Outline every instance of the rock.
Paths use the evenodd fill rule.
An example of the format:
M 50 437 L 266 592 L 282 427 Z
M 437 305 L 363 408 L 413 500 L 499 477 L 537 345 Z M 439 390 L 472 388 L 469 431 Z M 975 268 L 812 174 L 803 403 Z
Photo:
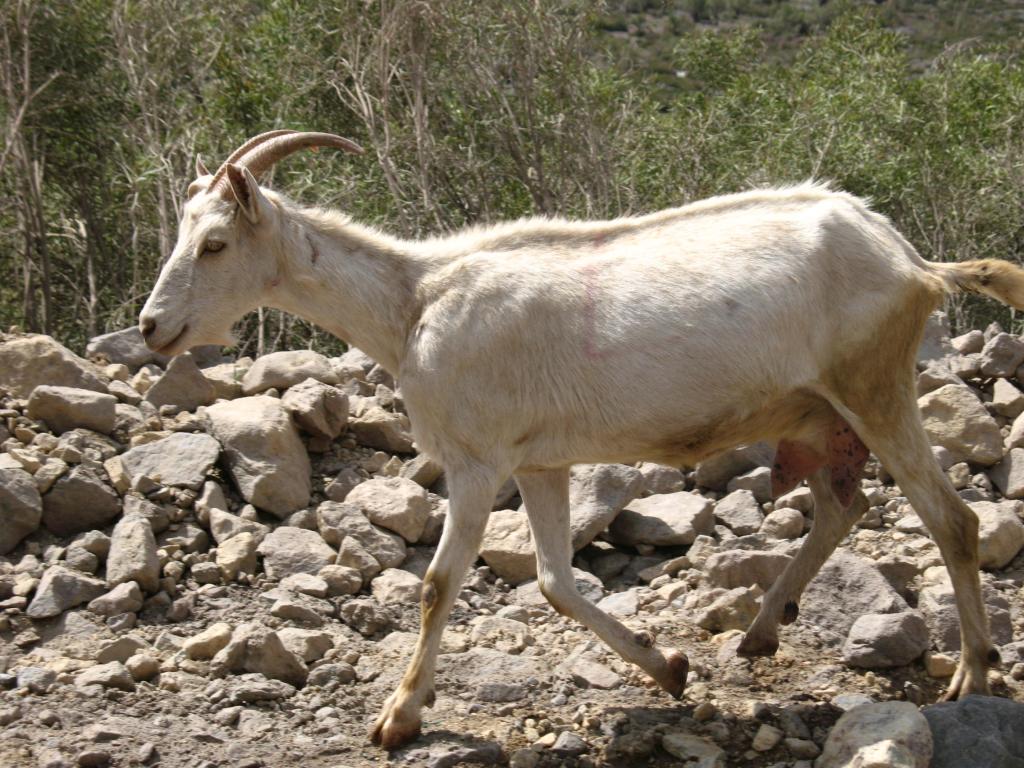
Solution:
M 625 617 L 636 615 L 639 609 L 639 601 L 638 596 L 635 590 L 632 589 L 622 592 L 611 594 L 604 598 L 597 604 L 600 609 L 614 616 Z
M 1001 569 L 1008 565 L 1024 547 L 1024 527 L 1019 514 L 1022 507 L 1021 502 L 1006 501 L 998 503 L 988 502 L 973 502 L 969 505 L 979 518 L 979 560 L 981 568 Z M 1024 450 L 1015 449 L 1023 454 Z
M 766 503 L 772 500 L 771 471 L 770 467 L 758 467 L 730 480 L 727 484 L 726 489 L 730 494 L 738 490 L 750 490 L 758 503 Z
M 644 462 L 639 465 L 638 469 L 643 477 L 643 495 L 653 495 L 671 493 L 686 490 L 686 479 L 682 471 L 677 468 L 650 462 Z
M 574 567 L 572 570 L 574 578 L 574 582 L 578 592 L 591 602 L 595 603 L 600 602 L 604 595 L 604 591 L 601 582 L 597 577 L 590 573 Z M 537 580 L 533 579 L 518 586 L 514 592 L 514 599 L 515 603 L 522 606 L 533 607 L 547 606 L 548 602 L 541 592 Z
M 952 677 L 957 668 L 957 660 L 947 654 L 926 651 L 924 655 L 925 668 L 928 675 L 933 678 L 942 679 L 946 679 Z
M 136 581 L 128 581 L 119 584 L 108 592 L 92 600 L 88 606 L 89 610 L 100 615 L 111 617 L 126 613 L 134 613 L 140 611 L 143 606 L 143 594 Z
M 101 358 L 109 363 L 122 364 L 131 369 L 136 369 L 151 362 L 164 363 L 169 359 L 151 351 L 146 345 L 138 326 L 133 326 L 128 328 L 94 337 L 90 339 L 86 347 L 86 354 L 91 359 Z
M 305 684 L 308 672 L 300 658 L 287 649 L 275 632 L 253 623 L 238 625 L 227 645 L 217 652 L 210 663 L 211 673 L 216 676 L 222 676 L 234 672 L 249 672 L 261 674 L 270 679 L 282 681 L 299 688 Z
M 1006 333 L 999 333 L 988 340 L 981 352 L 981 373 L 986 377 L 1008 378 L 1013 376 L 1017 369 L 1024 361 L 1024 343 L 1018 338 Z
M 727 589 L 757 585 L 763 590 L 768 590 L 786 567 L 792 558 L 787 555 L 774 551 L 729 550 L 711 555 L 705 563 L 705 571 L 708 583 Z
M 59 479 L 43 498 L 43 523 L 54 535 L 63 536 L 104 527 L 121 513 L 121 505 L 117 493 L 103 482 L 95 471 L 83 465 L 79 465 Z
M 115 422 L 115 407 L 118 399 L 112 395 L 87 389 L 60 386 L 40 385 L 35 388 L 29 398 L 27 414 L 30 418 L 44 420 L 51 431 L 59 434 L 81 427 L 107 434 L 114 430 Z
M 37 529 L 42 518 L 43 502 L 32 476 L 20 468 L 0 469 L 0 555 L 5 555 L 11 551 L 28 535 Z
M 570 522 L 573 550 L 577 551 L 592 542 L 600 532 L 606 529 L 626 505 L 639 495 L 644 484 L 644 477 L 637 469 L 620 464 L 592 464 L 573 466 L 570 476 Z
M 334 597 L 355 594 L 362 588 L 363 577 L 359 570 L 341 565 L 328 565 L 321 569 L 318 575 L 326 582 L 328 589 L 327 596 Z
M 216 563 L 224 580 L 229 582 L 237 579 L 240 574 L 255 574 L 257 566 L 257 552 L 260 541 L 252 533 L 243 532 L 222 543 L 217 547 Z
M 399 534 L 409 543 L 415 543 L 422 534 L 430 513 L 430 508 L 426 490 L 413 481 L 398 477 L 388 477 L 369 480 L 357 486 L 347 495 L 345 503 L 354 505 L 360 508 L 371 522 Z
M 123 663 L 116 661 L 94 666 L 79 673 L 75 679 L 75 685 L 80 688 L 90 685 L 99 685 L 106 688 L 115 688 L 130 692 L 135 690 L 135 682 L 130 673 Z
M 999 378 L 994 381 L 991 408 L 998 414 L 1010 418 L 1016 418 L 1024 409 L 1024 393 L 1006 379 Z
M 620 687 L 622 683 L 620 676 L 604 665 L 581 657 L 572 662 L 569 670 L 574 683 L 581 688 L 593 688 L 601 690 L 609 690 Z
M 251 359 L 246 357 L 235 361 L 209 367 L 202 370 L 203 375 L 214 387 L 216 398 L 229 400 L 237 398 L 242 395 L 241 381 L 251 365 Z
M 1024 704 L 1001 698 L 987 696 L 967 695 L 955 702 L 940 703 L 924 708 L 923 715 L 930 727 L 935 751 L 929 768 L 973 768 L 980 765 L 989 768 L 1019 768 L 1024 765 Z
M 209 527 L 217 544 L 221 544 L 242 533 L 248 533 L 259 543 L 271 531 L 269 527 L 253 520 L 249 520 L 214 507 L 209 513 Z
M 134 681 L 138 682 L 150 680 L 159 674 L 161 664 L 159 659 L 152 655 L 148 654 L 136 654 L 123 663 Z
M 731 492 L 714 505 L 714 517 L 721 523 L 727 526 L 738 536 L 756 533 L 761 527 L 764 517 L 759 505 L 752 491 L 745 489 L 739 489 Z
M 106 664 L 113 661 L 124 663 L 135 654 L 149 650 L 149 645 L 141 638 L 130 635 L 126 635 L 103 645 L 96 655 L 96 661 L 100 664 Z
M 281 518 L 307 505 L 311 489 L 309 457 L 304 446 L 280 401 L 272 397 L 256 396 L 218 403 L 206 409 L 209 430 L 224 447 L 230 472 L 246 501 Z
M 510 618 L 498 616 L 476 616 L 471 623 L 470 642 L 475 646 L 491 647 L 506 653 L 519 654 L 529 646 L 534 644 L 534 640 L 530 633 L 528 625 Z
M 816 768 L 851 768 L 855 766 L 866 768 L 928 768 L 933 752 L 932 734 L 924 717 L 911 702 L 889 702 L 865 704 L 853 708 L 842 716 L 830 733 L 821 755 L 816 763 Z
M 207 660 L 211 659 L 228 644 L 232 636 L 232 627 L 225 622 L 219 622 L 212 625 L 202 632 L 190 638 L 183 643 L 182 649 L 190 659 L 199 660 Z
M 751 746 L 755 751 L 764 752 L 774 749 L 783 738 L 783 732 L 779 729 L 773 726 L 766 724 L 761 724 L 753 739 Z
M 867 614 L 858 617 L 853 624 L 842 650 L 844 661 L 851 666 L 866 668 L 887 668 L 903 666 L 916 660 L 931 644 L 926 622 L 921 615 L 912 611 L 890 614 Z
M 23 689 L 36 694 L 46 694 L 56 682 L 57 676 L 55 672 L 49 669 L 29 666 L 21 669 L 17 674 L 16 685 L 18 689 Z
M 939 445 L 951 452 L 954 463 L 962 461 L 984 465 L 991 465 L 1001 460 L 1003 452 L 1002 437 L 999 428 L 975 394 L 966 386 L 946 385 L 921 397 L 918 401 L 924 427 L 933 445 Z
M 858 556 L 842 550 L 836 550 L 808 586 L 800 600 L 798 621 L 811 624 L 826 632 L 824 638 L 837 645 L 844 642 L 856 618 L 864 614 L 897 613 L 909 610 L 909 606 L 872 563 Z
M 536 576 L 536 557 L 526 513 L 522 511 L 510 510 L 499 510 L 491 513 L 485 531 L 479 555 L 495 573 L 509 583 L 516 584 Z
M 184 411 L 193 411 L 198 407 L 211 404 L 216 398 L 216 388 L 203 374 L 190 353 L 185 353 L 172 358 L 165 372 L 145 393 L 144 400 L 158 408 L 164 405 L 173 405 Z
M 148 521 L 140 516 L 122 517 L 114 529 L 111 538 L 111 544 L 106 566 L 106 577 L 108 586 L 114 586 L 134 580 L 145 592 L 153 593 L 157 591 L 160 573 L 155 537 Z
M 554 744 L 548 749 L 549 753 L 563 758 L 579 756 L 590 750 L 589 747 L 585 741 L 577 735 L 571 731 L 562 731 L 556 739 Z
M 616 542 L 629 545 L 646 544 L 657 546 L 671 546 L 692 544 L 697 535 L 713 532 L 713 503 L 696 493 L 679 492 L 634 500 L 620 513 L 610 527 L 610 533 Z
M 272 388 L 284 390 L 310 378 L 326 384 L 336 384 L 338 379 L 328 359 L 322 355 L 311 350 L 291 350 L 271 353 L 258 358 L 247 371 L 242 380 L 242 390 L 245 395 L 254 395 Z
M 28 399 L 36 387 L 42 385 L 72 387 L 106 393 L 106 385 L 95 366 L 74 354 L 47 335 L 30 334 L 0 341 L 0 388 L 6 389 L 14 397 Z
M 105 585 L 103 581 L 86 575 L 59 565 L 54 565 L 45 570 L 36 589 L 35 596 L 25 612 L 30 618 L 39 619 L 56 616 L 68 609 L 89 602 L 105 592 Z
M 1010 449 L 1001 461 L 989 470 L 988 476 L 1004 496 L 1011 499 L 1017 499 L 1024 498 L 1024 448 L 1015 447 Z
M 950 327 L 947 314 L 941 310 L 937 310 L 930 315 L 926 323 L 922 336 L 922 340 L 917 353 L 917 361 L 919 365 L 946 358 L 955 352 L 950 340 Z
M 292 592 L 319 598 L 327 597 L 329 589 L 326 580 L 319 576 L 301 572 L 292 574 L 281 580 L 281 587 Z M 325 568 L 333 568 L 338 566 L 325 566 Z
M 761 466 L 767 466 L 771 462 L 775 452 L 774 446 L 765 443 L 758 443 L 750 445 L 738 447 L 709 458 L 698 465 L 696 472 L 696 482 L 698 486 L 718 491 L 725 491 L 729 480 Z
M 780 508 L 766 515 L 759 530 L 763 535 L 770 539 L 792 539 L 800 537 L 803 533 L 805 522 L 803 514 L 798 510 L 790 508 Z
M 961 644 L 959 614 L 956 606 L 953 588 L 946 569 L 940 565 L 927 569 L 921 578 L 922 587 L 919 592 L 917 607 L 927 623 L 931 642 L 937 650 L 944 652 L 960 651 Z M 1001 594 L 983 581 L 982 592 L 986 605 L 992 639 L 995 644 L 1000 645 L 1011 641 L 1013 634 L 1008 602 Z
M 697 625 L 711 632 L 716 633 L 734 629 L 744 631 L 751 625 L 760 607 L 758 598 L 762 592 L 758 589 L 751 589 L 747 587 L 737 587 L 726 592 L 718 597 L 708 606 L 697 613 L 694 620 Z
M 346 663 L 328 663 L 319 665 L 310 672 L 307 683 L 311 686 L 322 687 L 333 684 L 345 684 L 353 682 L 356 677 L 354 668 Z
M 131 448 L 120 456 L 121 463 L 133 486 L 137 484 L 140 478 L 145 477 L 163 485 L 199 490 L 220 454 L 220 444 L 211 436 L 200 433 L 175 432 L 160 440 Z
M 443 467 L 425 454 L 418 454 L 404 464 L 398 476 L 410 480 L 425 488 L 430 488 L 439 480 L 443 473 Z
M 709 740 L 693 734 L 684 732 L 670 732 L 663 735 L 661 739 L 661 745 L 664 750 L 681 761 L 685 761 L 688 768 L 726 768 L 726 753 L 719 747 Z
M 307 573 L 315 575 L 325 566 L 333 563 L 337 554 L 321 537 L 318 532 L 287 526 L 282 526 L 273 530 L 258 546 L 258 552 L 264 557 L 264 567 L 269 578 L 279 579 L 294 573 Z
M 311 377 L 288 389 L 281 400 L 282 404 L 291 415 L 300 428 L 310 434 L 330 439 L 337 437 L 346 427 L 349 415 L 348 396 L 339 389 Z
M 952 346 L 962 355 L 982 352 L 985 342 L 985 338 L 983 332 L 979 330 L 971 330 L 964 334 L 951 339 Z
M 346 550 L 345 543 L 346 539 L 362 548 L 377 566 L 372 575 L 360 568 L 365 578 L 370 578 L 382 569 L 396 567 L 404 562 L 406 555 L 406 549 L 403 539 L 397 535 L 373 525 L 362 512 L 359 507 L 352 504 L 325 501 L 317 507 L 317 526 L 325 542 L 339 547 L 342 553 Z M 339 553 L 338 565 L 348 565 L 342 561 Z
M 377 405 L 368 409 L 357 418 L 351 421 L 349 427 L 360 444 L 391 453 L 411 453 L 413 449 L 413 440 L 407 415 L 387 411 Z
M 381 608 L 377 602 L 371 598 L 353 598 L 342 603 L 339 611 L 341 620 L 366 637 L 370 637 L 390 627 L 391 619 Z
M 390 568 L 385 570 L 373 580 L 371 586 L 372 596 L 384 605 L 393 604 L 418 605 L 422 583 L 421 579 L 415 575 L 406 571 L 395 568 Z
M 335 645 L 331 635 L 323 631 L 300 628 L 288 627 L 276 631 L 286 649 L 308 664 L 319 660 Z

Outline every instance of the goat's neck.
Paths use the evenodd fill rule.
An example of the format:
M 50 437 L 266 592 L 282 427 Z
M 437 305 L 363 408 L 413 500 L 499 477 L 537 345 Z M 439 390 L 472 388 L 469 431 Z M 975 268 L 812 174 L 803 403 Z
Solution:
M 409 335 L 419 317 L 418 286 L 431 267 L 429 262 L 416 254 L 414 244 L 387 237 L 351 222 L 341 216 L 319 211 L 293 211 L 287 220 L 281 257 L 280 282 L 271 289 L 270 303 L 317 325 L 365 352 L 396 377 Z

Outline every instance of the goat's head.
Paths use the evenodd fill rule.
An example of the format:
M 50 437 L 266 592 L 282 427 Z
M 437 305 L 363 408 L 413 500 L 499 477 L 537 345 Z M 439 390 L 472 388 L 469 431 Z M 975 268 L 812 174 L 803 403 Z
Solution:
M 363 152 L 354 142 L 331 134 L 276 130 L 256 136 L 241 146 L 212 175 L 197 158 L 196 169 L 197 177 L 190 185 L 175 245 L 140 316 L 139 327 L 150 349 L 172 356 L 200 344 L 231 344 L 231 326 L 247 312 L 264 304 L 280 275 L 284 244 L 281 237 L 282 212 L 275 193 L 260 188 L 258 180 L 275 162 L 303 148 L 327 146 L 355 153 Z

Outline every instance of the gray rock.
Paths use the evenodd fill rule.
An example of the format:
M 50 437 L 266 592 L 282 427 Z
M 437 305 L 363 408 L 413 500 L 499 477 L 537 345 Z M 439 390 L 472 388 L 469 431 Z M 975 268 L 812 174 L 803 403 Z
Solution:
M 718 597 L 709 605 L 698 612 L 695 617 L 695 623 L 702 628 L 714 633 L 722 632 L 734 629 L 744 631 L 751 625 L 759 610 L 760 605 L 757 599 L 761 593 L 758 588 L 737 587 L 727 591 Z
M 738 536 L 759 532 L 764 516 L 752 491 L 745 489 L 738 489 L 730 493 L 715 504 L 714 515 L 717 520 L 728 527 Z
M 343 545 L 346 539 L 358 543 L 378 566 L 373 575 L 383 569 L 397 567 L 404 562 L 406 555 L 406 547 L 401 537 L 372 524 L 357 506 L 348 503 L 324 502 L 317 507 L 317 524 L 320 534 L 327 543 L 344 549 Z M 339 557 L 339 565 L 349 565 L 341 562 Z M 370 578 L 365 572 L 364 577 Z
M 383 605 L 393 604 L 418 605 L 423 580 L 410 572 L 395 568 L 390 568 L 385 570 L 374 579 L 371 585 L 372 596 Z
M 404 464 L 398 476 L 411 480 L 425 488 L 430 488 L 439 480 L 443 473 L 443 467 L 425 454 L 418 454 Z
M 222 578 L 226 581 L 233 581 L 241 574 L 255 574 L 257 566 L 257 548 L 260 541 L 250 532 L 241 532 L 222 543 L 217 547 L 216 564 L 220 570 Z
M 106 664 L 113 661 L 124 663 L 130 658 L 138 653 L 149 651 L 150 647 L 146 641 L 133 635 L 127 635 L 103 644 L 100 648 L 95 657 L 98 664 Z
M 355 594 L 361 589 L 363 580 L 362 574 L 359 570 L 341 565 L 328 565 L 321 569 L 318 575 L 327 585 L 327 596 L 334 597 Z
M 341 620 L 364 636 L 370 637 L 390 627 L 391 619 L 376 601 L 371 598 L 352 598 L 342 603 L 339 611 Z
M 210 663 L 211 673 L 216 676 L 224 676 L 230 673 L 246 672 L 257 673 L 273 680 L 279 680 L 296 687 L 303 687 L 309 672 L 299 657 L 287 649 L 277 634 L 267 628 L 254 623 L 247 623 L 236 627 L 228 643 L 216 653 Z
M 136 581 L 129 581 L 124 583 L 120 583 L 108 592 L 92 600 L 88 605 L 89 610 L 100 615 L 111 617 L 126 613 L 132 613 L 140 611 L 143 606 L 143 595 Z
M 961 644 L 959 614 L 955 602 L 953 587 L 945 568 L 938 566 L 927 569 L 921 578 L 922 586 L 919 592 L 917 608 L 924 617 L 929 629 L 931 641 L 936 649 L 943 652 L 959 651 Z M 986 605 L 993 643 L 999 645 L 1011 642 L 1013 635 L 1009 604 L 1001 594 L 983 581 L 982 592 Z
M 759 531 L 761 533 L 770 539 L 794 539 L 799 537 L 803 534 L 805 519 L 802 513 L 798 510 L 790 508 L 777 509 L 765 516 Z
M 996 697 L 969 695 L 957 701 L 932 705 L 923 709 L 923 715 L 930 727 L 934 746 L 934 752 L 930 768 L 1024 768 L 1024 704 Z
M 696 493 L 679 492 L 634 500 L 620 513 L 610 527 L 610 533 L 616 542 L 629 545 L 646 544 L 658 546 L 671 546 L 692 544 L 698 534 L 710 534 L 713 530 L 713 503 Z
M 301 429 L 310 434 L 330 439 L 337 437 L 346 427 L 349 415 L 348 398 L 346 394 L 336 387 L 320 382 L 312 377 L 288 389 L 282 398 L 282 405 L 292 416 Z
M 771 469 L 767 467 L 757 467 L 745 473 L 730 480 L 726 487 L 730 494 L 738 490 L 750 490 L 758 503 L 766 503 L 772 500 Z
M 1018 338 L 1006 333 L 999 333 L 988 340 L 981 352 L 981 372 L 985 377 L 1011 378 L 1024 361 L 1024 343 Z
M 727 589 L 757 585 L 764 590 L 768 590 L 792 559 L 788 555 L 772 551 L 741 550 L 737 549 L 717 553 L 710 556 L 704 566 L 707 579 L 710 584 Z
M 308 685 L 322 687 L 333 684 L 345 684 L 353 682 L 356 677 L 355 669 L 349 664 L 343 663 L 334 663 L 320 664 L 309 673 Z
M 95 471 L 83 465 L 74 467 L 57 481 L 48 493 L 43 496 L 43 524 L 56 536 L 65 536 L 106 526 L 121 512 L 121 505 L 117 493 L 102 481 Z
M 328 359 L 322 355 L 310 350 L 291 350 L 271 353 L 258 358 L 249 369 L 242 380 L 242 390 L 245 395 L 254 395 L 272 388 L 284 390 L 309 378 L 328 384 L 337 383 L 338 379 Z
M 123 468 L 130 478 L 130 482 L 134 485 L 144 476 L 164 485 L 199 490 L 220 454 L 220 444 L 211 436 L 200 433 L 175 432 L 160 440 L 131 448 L 120 456 Z
M 774 446 L 764 443 L 756 443 L 751 445 L 738 447 L 709 458 L 698 465 L 696 472 L 696 482 L 698 486 L 718 491 L 725 491 L 729 480 L 761 466 L 770 465 L 775 452 Z
M 147 347 L 137 325 L 128 328 L 94 337 L 87 343 L 86 354 L 90 359 L 101 358 L 109 363 L 122 364 L 131 369 L 135 369 L 152 362 L 163 364 L 169 359 L 152 351 Z
M 88 389 L 46 385 L 40 385 L 35 388 L 29 398 L 27 414 L 30 418 L 43 420 L 52 431 L 59 434 L 80 427 L 106 434 L 114 430 L 115 422 L 115 407 L 118 399 L 112 395 Z
M 281 518 L 307 505 L 311 488 L 309 458 L 289 416 L 277 399 L 265 396 L 255 396 L 219 403 L 205 409 L 211 432 L 223 445 L 231 474 L 246 501 Z
M 114 528 L 111 538 L 111 544 L 106 566 L 107 585 L 113 586 L 134 580 L 143 591 L 151 593 L 157 592 L 160 575 L 160 569 L 155 538 L 150 524 L 142 517 L 133 516 L 122 518 Z
M 639 495 L 643 487 L 644 477 L 637 469 L 620 464 L 592 464 L 573 466 L 570 477 L 570 522 L 573 550 L 577 551 L 592 542 L 597 535 L 607 528 L 625 506 Z
M 1018 514 L 1022 507 L 1021 502 L 1010 501 L 997 503 L 989 502 L 974 502 L 969 505 L 979 518 L 979 560 L 981 568 L 1001 569 L 1008 565 L 1024 547 L 1024 526 Z M 1023 454 L 1024 450 L 1016 449 Z
M 32 476 L 20 468 L 0 469 L 0 555 L 5 555 L 11 551 L 28 535 L 37 529 L 42 518 L 42 500 Z
M 851 666 L 866 668 L 887 668 L 903 666 L 916 660 L 931 645 L 926 621 L 917 612 L 908 611 L 894 614 L 867 614 L 858 617 L 852 626 L 842 650 L 844 660 Z
M 858 766 L 865 768 L 928 768 L 933 752 L 932 734 L 925 718 L 911 702 L 888 702 L 864 704 L 848 711 L 839 720 L 830 733 L 821 755 L 816 763 L 816 768 L 852 768 Z
M 726 753 L 710 740 L 690 733 L 682 732 L 669 732 L 662 736 L 661 745 L 664 750 L 680 760 L 685 761 L 688 768 L 726 768 Z
M 1016 418 L 1024 409 L 1024 393 L 1006 379 L 999 378 L 994 380 L 991 407 L 998 414 L 1010 418 Z
M 416 542 L 422 534 L 430 513 L 430 508 L 426 490 L 413 481 L 398 477 L 376 478 L 360 484 L 350 491 L 344 503 L 358 506 L 372 523 L 397 533 L 410 543 Z
M 252 363 L 251 358 L 243 358 L 235 361 L 209 367 L 202 370 L 203 375 L 214 387 L 216 398 L 230 400 L 242 396 L 241 382 Z
M 653 495 L 671 493 L 686 490 L 686 479 L 682 471 L 677 468 L 650 462 L 644 462 L 639 465 L 638 469 L 643 477 L 643 486 L 642 495 Z
M 216 542 L 221 544 L 242 533 L 250 533 L 257 543 L 261 542 L 270 531 L 269 527 L 253 520 L 246 519 L 217 508 L 212 508 L 209 513 L 209 524 L 210 530 Z
M 590 602 L 597 603 L 601 601 L 604 596 L 604 589 L 599 579 L 589 572 L 573 567 L 572 570 L 577 591 Z M 515 603 L 522 606 L 531 607 L 547 606 L 548 602 L 541 592 L 537 580 L 533 579 L 519 585 L 513 593 Z
M 216 397 L 215 387 L 202 373 L 191 354 L 185 353 L 172 358 L 165 372 L 145 393 L 144 400 L 158 408 L 164 405 L 174 405 L 184 411 L 193 411 L 200 406 L 212 404 Z
M 94 365 L 76 355 L 46 335 L 30 334 L 0 341 L 0 388 L 5 389 L 17 398 L 28 399 L 35 388 L 40 385 L 63 386 L 106 392 L 106 384 Z
M 917 361 L 920 365 L 945 358 L 955 353 L 955 349 L 951 343 L 950 336 L 950 326 L 948 316 L 944 311 L 937 310 L 930 315 L 926 323 L 917 355 Z
M 32 666 L 23 668 L 18 672 L 16 680 L 17 688 L 24 689 L 37 694 L 46 694 L 56 682 L 57 675 L 53 670 Z
M 962 355 L 982 352 L 985 342 L 985 337 L 981 330 L 974 329 L 951 339 L 952 346 Z
M 823 637 L 827 641 L 839 646 L 844 641 L 858 615 L 877 613 L 897 613 L 909 610 L 909 606 L 872 563 L 858 556 L 842 550 L 836 550 L 808 586 L 800 600 L 798 621 L 814 625 L 825 632 Z
M 313 663 L 322 658 L 334 645 L 334 641 L 331 635 L 324 631 L 290 627 L 287 627 L 276 631 L 286 649 L 307 663 Z
M 512 584 L 516 584 L 536 576 L 536 562 L 532 534 L 525 511 L 509 510 L 499 510 L 491 513 L 485 531 L 479 555 L 497 575 Z
M 258 551 L 264 558 L 264 567 L 269 578 L 279 579 L 294 573 L 307 573 L 315 575 L 325 566 L 333 563 L 337 554 L 321 537 L 318 532 L 287 526 L 282 526 L 275 529 L 259 544 Z
M 349 423 L 349 428 L 360 444 L 392 453 L 411 453 L 413 449 L 413 440 L 409 418 L 404 414 L 391 412 L 374 405 Z
M 105 592 L 106 587 L 103 581 L 59 565 L 55 565 L 45 570 L 26 613 L 30 618 L 41 619 L 56 616 L 68 609 L 89 602 Z
M 947 385 L 925 395 L 918 400 L 924 426 L 932 443 L 946 448 L 950 453 L 954 462 L 964 461 L 989 466 L 1001 460 L 1003 453 L 1003 440 L 998 425 L 985 409 L 978 397 L 966 386 Z

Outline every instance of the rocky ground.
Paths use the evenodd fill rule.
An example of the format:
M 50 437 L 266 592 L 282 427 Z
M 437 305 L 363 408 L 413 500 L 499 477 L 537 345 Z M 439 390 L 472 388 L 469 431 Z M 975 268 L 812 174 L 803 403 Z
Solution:
M 734 650 L 766 590 L 800 544 L 814 514 L 806 487 L 773 502 L 769 496 L 770 446 L 746 446 L 690 470 L 646 464 L 578 466 L 572 484 L 575 565 L 580 590 L 635 629 L 651 629 L 661 645 L 686 650 L 692 669 L 684 700 L 673 701 L 579 626 L 548 608 L 535 585 L 530 533 L 513 485 L 498 497 L 480 560 L 465 583 L 445 635 L 434 708 L 425 711 L 423 738 L 390 756 L 367 744 L 371 720 L 401 675 L 416 638 L 420 582 L 439 536 L 448 503 L 441 469 L 415 452 L 396 382 L 356 349 L 334 359 L 303 351 L 230 361 L 205 348 L 169 361 L 152 357 L 133 329 L 92 340 L 84 360 L 46 336 L 0 335 L 0 766 L 329 766 L 503 764 L 527 766 L 1024 766 L 1024 504 L 1024 341 L 995 327 L 949 339 L 937 317 L 920 352 L 920 405 L 938 459 L 981 520 L 982 577 L 994 636 L 1004 663 L 990 678 L 998 697 L 934 706 L 955 667 L 959 641 L 949 578 L 923 524 L 881 467 L 871 461 L 863 484 L 872 506 L 810 586 L 775 658 L 745 661 Z

